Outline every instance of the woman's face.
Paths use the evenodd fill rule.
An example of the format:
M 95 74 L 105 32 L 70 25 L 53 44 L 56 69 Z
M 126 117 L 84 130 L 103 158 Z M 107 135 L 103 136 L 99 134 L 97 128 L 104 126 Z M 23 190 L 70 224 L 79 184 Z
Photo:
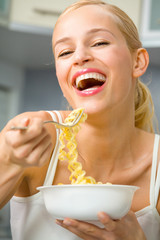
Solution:
M 132 101 L 133 102 L 134 89 L 133 72 L 133 57 L 128 48 L 124 37 L 118 28 L 111 14 L 99 6 L 88 5 L 70 12 L 62 16 L 56 26 L 53 36 L 53 47 L 55 58 L 56 73 L 60 85 L 64 95 L 73 108 L 84 107 L 87 113 L 92 113 L 96 111 L 104 111 L 104 109 L 126 106 Z

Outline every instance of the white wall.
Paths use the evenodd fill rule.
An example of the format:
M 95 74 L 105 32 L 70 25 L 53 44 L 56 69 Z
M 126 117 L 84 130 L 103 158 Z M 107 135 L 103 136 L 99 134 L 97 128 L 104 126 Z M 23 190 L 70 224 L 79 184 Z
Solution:
M 50 110 L 55 110 L 66 109 L 66 101 L 60 89 L 56 76 L 54 66 L 52 68 L 46 69 L 37 70 L 31 69 L 26 70 L 25 75 L 25 83 L 23 99 L 23 105 L 21 109 L 22 112 L 25 111 Z
M 0 61 L 0 129 L 6 124 L 9 119 L 16 115 L 20 112 L 22 95 L 22 91 L 24 82 L 24 70 L 21 68 L 13 64 L 6 63 L 5 61 Z M 11 235 L 9 221 L 10 223 L 9 203 L 1 210 L 0 211 L 0 240 L 8 239 Z
M 0 104 L 1 108 L 2 110 L 2 108 L 7 110 L 6 115 L 6 121 L 19 113 L 21 106 L 22 92 L 24 84 L 24 70 L 21 68 L 13 64 L 11 64 L 0 61 L 0 83 L 1 93 L 2 93 L 4 88 L 5 91 L 4 91 L 7 95 L 7 98 L 4 94 L 4 96 L 1 95 L 1 100 Z M 3 98 L 5 100 L 2 102 Z M 1 114 L 0 118 L 0 120 L 2 116 Z M 3 103 L 3 107 L 2 105 Z
M 160 127 L 160 67 L 158 66 L 152 65 L 151 67 L 150 65 L 146 73 L 142 79 L 144 80 L 144 83 L 149 83 L 149 85 L 148 86 L 151 92 L 152 98 L 154 103 L 156 116 L 158 120 L 159 124 L 159 129 Z

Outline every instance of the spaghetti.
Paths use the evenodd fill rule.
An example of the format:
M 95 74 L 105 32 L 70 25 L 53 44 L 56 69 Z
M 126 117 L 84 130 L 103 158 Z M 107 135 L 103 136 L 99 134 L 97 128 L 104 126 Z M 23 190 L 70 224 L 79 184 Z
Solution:
M 90 176 L 86 176 L 86 172 L 82 169 L 82 165 L 81 163 L 77 161 L 78 155 L 77 147 L 76 136 L 80 129 L 80 123 L 84 123 L 87 118 L 87 114 L 85 113 L 84 112 L 79 122 L 73 127 L 69 128 L 64 127 L 66 128 L 61 127 L 61 132 L 59 138 L 60 142 L 59 159 L 60 161 L 67 160 L 68 162 L 68 168 L 71 173 L 69 179 L 71 182 L 71 184 L 102 184 L 101 182 L 97 182 L 94 178 Z M 80 108 L 72 111 L 69 115 L 65 120 L 65 123 L 69 124 L 72 123 L 79 112 L 81 113 L 84 109 Z

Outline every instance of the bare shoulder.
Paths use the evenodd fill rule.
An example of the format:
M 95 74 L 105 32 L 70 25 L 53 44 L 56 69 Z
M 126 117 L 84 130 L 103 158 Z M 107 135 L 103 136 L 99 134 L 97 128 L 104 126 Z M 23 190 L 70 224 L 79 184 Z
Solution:
M 68 117 L 68 115 L 72 112 L 70 111 L 59 111 L 61 115 L 63 120 Z
M 19 124 L 20 121 L 24 119 L 28 119 L 32 120 L 34 118 L 42 118 L 40 119 L 44 120 L 51 115 L 48 115 L 50 114 L 44 111 L 34 111 L 32 112 L 27 112 L 21 113 L 15 116 L 11 119 L 9 120 L 4 129 L 9 128 L 13 125 Z
M 37 193 L 38 191 L 36 188 L 43 185 L 45 179 L 49 164 L 49 160 L 44 166 L 40 167 L 33 167 L 26 169 L 26 170 L 23 175 L 23 177 L 19 183 L 19 185 L 16 190 L 15 195 L 15 196 L 22 197 L 26 197 L 31 196 Z
M 51 114 L 47 111 L 34 111 L 30 112 L 25 112 L 21 113 L 14 117 L 12 118 L 14 119 L 9 120 L 8 124 L 10 125 L 10 123 L 17 122 L 21 119 L 26 118 L 32 119 L 33 118 L 41 118 L 43 121 L 48 120 L 52 120 L 52 118 Z M 59 111 L 59 113 L 60 113 L 63 120 L 67 117 L 70 112 L 71 111 Z M 58 118 L 56 113 L 52 110 L 49 112 L 52 112 L 57 118 L 57 122 L 58 120 Z
M 53 110 L 48 111 L 44 111 L 40 110 L 42 111 L 28 112 L 26 112 L 22 113 L 15 117 L 19 118 L 26 117 L 36 118 L 36 117 L 40 118 L 44 120 L 52 120 L 52 117 L 50 113 L 49 112 L 53 113 L 53 115 L 54 113 L 56 118 L 57 116 L 57 120 L 58 122 L 58 118 L 56 112 Z M 71 111 L 66 111 L 61 110 L 57 111 L 59 112 L 63 120 L 68 116 Z
M 49 117 L 51 118 L 50 114 L 46 111 L 33 111 L 29 112 L 24 112 L 14 117 L 15 120 L 18 120 L 24 118 L 40 118 L 44 120 L 47 120 L 45 119 Z

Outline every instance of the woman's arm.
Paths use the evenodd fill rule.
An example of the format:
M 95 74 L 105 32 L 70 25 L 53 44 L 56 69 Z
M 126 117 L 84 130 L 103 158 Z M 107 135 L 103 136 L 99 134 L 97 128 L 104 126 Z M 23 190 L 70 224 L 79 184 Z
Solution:
M 53 149 L 56 139 L 56 134 L 54 126 L 43 125 L 43 121 L 50 118 L 49 114 L 45 112 L 38 112 L 36 113 L 25 113 L 20 115 L 9 121 L 5 128 L 4 128 L 0 134 L 0 207 L 1 209 L 14 194 L 21 183 L 25 179 L 26 175 L 32 167 L 40 167 L 44 165 L 50 158 L 51 153 Z M 11 130 L 11 126 L 29 126 L 27 130 Z

